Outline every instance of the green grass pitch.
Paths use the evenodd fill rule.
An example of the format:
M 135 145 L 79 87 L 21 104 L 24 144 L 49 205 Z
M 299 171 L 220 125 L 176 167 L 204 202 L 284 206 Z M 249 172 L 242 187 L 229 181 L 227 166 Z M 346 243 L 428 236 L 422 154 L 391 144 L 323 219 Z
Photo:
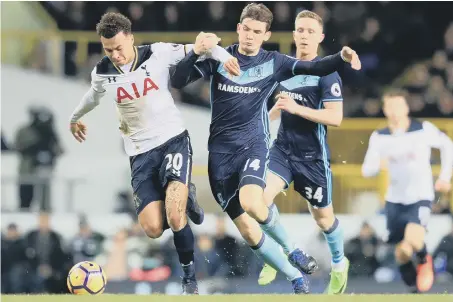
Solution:
M 117 295 L 105 294 L 98 296 L 84 296 L 62 295 L 2 295 L 1 300 L 3 302 L 76 302 L 92 301 L 107 302 L 203 302 L 234 302 L 238 301 L 251 302 L 321 302 L 325 301 L 332 302 L 389 302 L 393 301 L 400 302 L 421 302 L 425 301 L 434 302 L 453 301 L 453 295 L 442 294 L 434 295 L 356 295 L 352 294 L 335 296 L 319 295 L 302 295 L 304 296 L 294 295 L 214 295 L 192 296 L 176 296 L 154 295 L 146 295 L 142 296 L 136 295 Z

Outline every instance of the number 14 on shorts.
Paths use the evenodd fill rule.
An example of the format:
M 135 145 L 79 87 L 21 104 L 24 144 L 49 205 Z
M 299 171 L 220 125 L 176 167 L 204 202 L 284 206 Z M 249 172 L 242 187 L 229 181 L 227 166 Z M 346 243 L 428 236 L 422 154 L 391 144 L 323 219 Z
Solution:
M 314 194 L 313 193 L 313 189 L 310 187 L 305 187 L 305 197 L 309 200 L 317 200 L 319 204 L 320 203 L 322 202 L 323 196 L 322 191 L 322 187 L 319 187 L 315 189 Z
M 258 159 L 251 159 L 249 158 L 246 163 L 243 170 L 244 172 L 249 168 L 253 169 L 254 171 L 258 171 L 260 168 L 260 160 Z

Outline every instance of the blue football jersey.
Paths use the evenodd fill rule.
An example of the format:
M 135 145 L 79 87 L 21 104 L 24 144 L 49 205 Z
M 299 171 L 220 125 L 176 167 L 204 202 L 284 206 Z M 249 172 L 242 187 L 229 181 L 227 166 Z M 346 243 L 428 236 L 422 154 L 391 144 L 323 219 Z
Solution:
M 275 143 L 277 147 L 286 153 L 291 160 L 330 160 L 330 151 L 327 142 L 327 137 L 326 126 L 310 121 L 282 110 L 281 123 Z M 339 73 L 335 72 L 323 77 L 308 75 L 299 75 L 291 78 L 280 83 L 278 90 L 286 93 L 296 101 L 300 105 L 315 109 L 322 109 L 324 102 L 339 102 L 343 101 L 342 94 L 342 82 Z M 315 61 L 319 60 L 319 56 L 313 60 Z
M 287 80 L 298 74 L 316 74 L 322 76 L 330 74 L 343 65 L 343 61 L 339 53 L 333 56 L 327 57 L 319 61 L 309 62 L 304 62 L 278 52 L 261 49 L 257 55 L 253 56 L 242 55 L 238 49 L 239 45 L 233 45 L 225 48 L 231 55 L 237 58 L 241 69 L 241 76 L 230 76 L 225 70 L 222 63 L 212 59 L 200 59 L 195 63 L 197 56 L 190 54 L 176 66 L 176 71 L 172 73 L 172 85 L 179 88 L 202 77 L 210 80 L 210 97 L 212 113 L 208 146 L 210 152 L 233 154 L 247 149 L 258 141 L 270 145 L 269 121 L 267 107 L 267 101 L 280 82 Z

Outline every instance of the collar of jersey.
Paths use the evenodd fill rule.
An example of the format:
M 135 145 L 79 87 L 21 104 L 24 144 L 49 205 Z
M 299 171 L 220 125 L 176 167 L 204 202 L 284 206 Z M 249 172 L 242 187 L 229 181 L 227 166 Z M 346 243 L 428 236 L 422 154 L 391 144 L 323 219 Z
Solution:
M 134 46 L 134 51 L 135 55 L 133 63 L 130 68 L 129 72 L 135 71 L 136 67 L 137 67 L 138 59 L 138 53 L 137 48 L 138 47 Z M 115 68 L 120 74 L 124 74 L 124 73 L 121 68 L 116 65 L 112 61 L 112 63 Z
M 239 50 L 239 45 L 237 45 L 237 49 L 236 52 L 238 57 L 243 61 L 252 61 L 258 58 L 262 54 L 263 50 L 264 49 L 260 48 L 258 53 L 256 55 L 252 56 L 248 56 L 240 53 Z
M 321 60 L 321 58 L 318 54 L 314 59 L 311 60 L 311 62 L 315 62 Z

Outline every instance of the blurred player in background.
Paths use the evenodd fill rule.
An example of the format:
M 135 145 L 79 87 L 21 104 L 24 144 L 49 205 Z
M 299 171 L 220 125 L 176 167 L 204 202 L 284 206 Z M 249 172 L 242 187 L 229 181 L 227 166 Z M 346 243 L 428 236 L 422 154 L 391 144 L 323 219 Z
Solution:
M 199 55 L 203 54 L 212 49 L 212 56 L 223 61 L 233 58 L 223 48 L 216 46 L 219 40 L 214 34 L 200 33 L 194 45 L 186 45 L 159 43 L 135 47 L 130 20 L 118 13 L 106 13 L 96 27 L 106 55 L 96 66 L 92 73 L 92 86 L 72 115 L 70 129 L 76 139 L 80 142 L 85 141 L 86 127 L 79 119 L 98 105 L 101 98 L 107 95 L 115 101 L 120 121 L 120 127 L 126 151 L 130 158 L 132 184 L 136 209 L 141 226 L 150 238 L 158 238 L 169 225 L 174 235 L 174 242 L 184 274 L 182 281 L 184 293 L 197 294 L 198 290 L 194 268 L 194 236 L 185 216 L 187 204 L 187 213 L 194 223 L 201 224 L 203 219 L 203 210 L 196 204 L 194 188 L 189 189 L 192 163 L 192 150 L 189 135 L 183 124 L 182 118 L 169 91 L 169 68 L 180 60 L 191 50 Z
M 449 137 L 427 121 L 421 122 L 408 117 L 409 109 L 404 91 L 395 90 L 387 93 L 383 97 L 383 110 L 388 122 L 388 127 L 376 131 L 372 133 L 362 169 L 363 176 L 370 177 L 377 175 L 382 165 L 388 165 L 390 184 L 387 191 L 385 209 L 389 234 L 388 243 L 396 244 L 395 257 L 398 263 L 402 279 L 412 292 L 426 292 L 432 287 L 434 279 L 433 265 L 432 258 L 427 252 L 424 240 L 426 227 L 431 213 L 431 206 L 435 196 L 433 188 L 433 179 L 430 161 L 431 148 L 440 148 L 441 162 L 441 169 L 439 177 L 435 183 L 434 188 L 437 192 L 446 193 L 451 189 L 451 180 L 453 165 L 453 144 Z M 417 270 L 412 259 L 415 252 L 417 265 Z
M 350 48 L 344 48 L 342 52 L 318 62 L 303 62 L 277 52 L 270 52 L 261 48 L 262 44 L 270 38 L 271 34 L 269 30 L 273 19 L 272 13 L 265 5 L 252 3 L 246 6 L 241 15 L 237 29 L 240 44 L 227 47 L 228 52 L 237 57 L 241 68 L 241 76 L 229 77 L 223 67 L 215 61 L 209 59 L 199 60 L 198 55 L 192 52 L 178 64 L 172 77 L 172 83 L 177 89 L 202 77 L 211 78 L 211 93 L 212 117 L 210 129 L 208 171 L 212 193 L 219 204 L 234 222 L 243 237 L 256 254 L 272 267 L 281 271 L 292 283 L 294 293 L 308 293 L 308 279 L 303 275 L 312 273 L 318 266 L 313 257 L 307 255 L 295 246 L 280 222 L 276 206 L 270 208 L 264 203 L 263 194 L 267 169 L 270 139 L 269 124 L 266 102 L 280 81 L 286 80 L 297 74 L 309 74 L 328 75 L 344 65 L 342 56 L 359 69 L 360 63 L 356 54 Z M 279 243 L 288 255 L 281 253 Z
M 277 101 L 270 113 L 271 120 L 281 117 L 281 122 L 277 138 L 270 152 L 269 174 L 267 178 L 264 196 L 267 205 L 273 206 L 274 198 L 294 181 L 294 189 L 308 201 L 310 211 L 327 240 L 332 257 L 332 269 L 330 282 L 326 292 L 330 294 L 339 294 L 345 291 L 347 284 L 349 265 L 349 261 L 344 255 L 344 246 L 343 231 L 338 220 L 335 216 L 332 204 L 332 176 L 330 166 L 330 152 L 327 143 L 327 126 L 340 126 L 343 116 L 342 82 L 337 72 L 322 77 L 316 76 L 298 75 L 280 83 L 279 93 L 276 97 Z M 304 10 L 298 14 L 295 21 L 294 39 L 297 49 L 297 59 L 314 62 L 319 61 L 318 50 L 319 45 L 324 39 L 322 18 L 313 12 Z M 275 277 L 276 272 L 266 264 L 260 276 L 261 283 L 266 284 L 272 281 Z

